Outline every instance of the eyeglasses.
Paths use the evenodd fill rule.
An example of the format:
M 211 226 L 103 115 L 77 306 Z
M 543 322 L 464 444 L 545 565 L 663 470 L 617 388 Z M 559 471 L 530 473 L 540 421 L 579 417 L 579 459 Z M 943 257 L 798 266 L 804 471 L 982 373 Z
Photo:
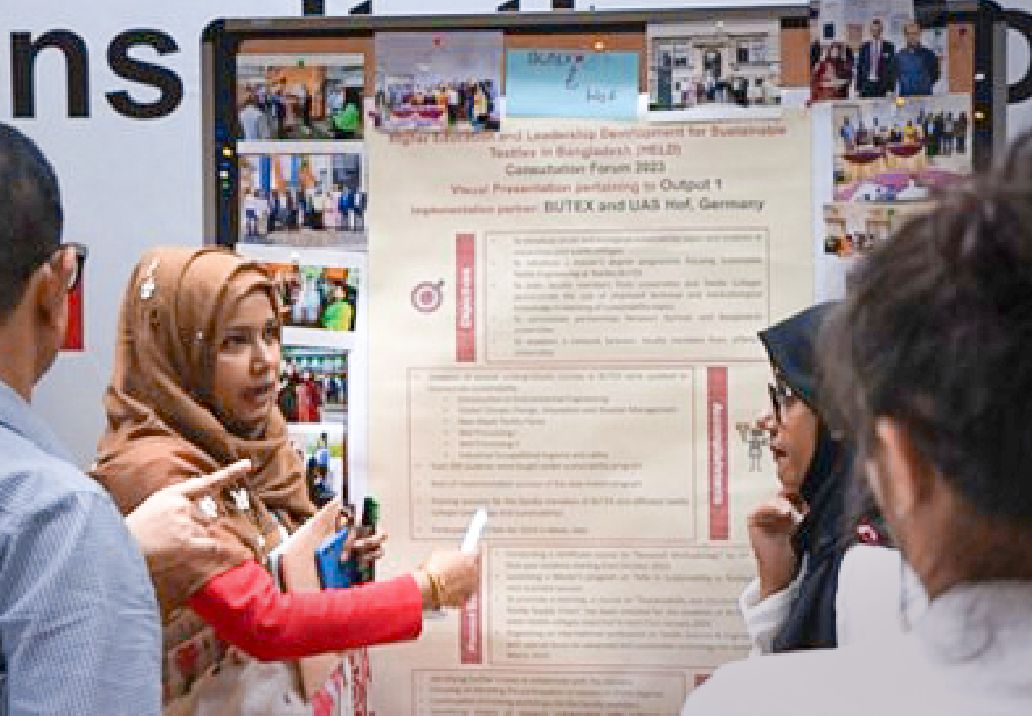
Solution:
M 787 383 L 780 379 L 777 379 L 774 384 L 768 384 L 768 392 L 771 402 L 776 423 L 781 424 L 783 420 L 783 411 L 792 405 L 798 396 Z
M 66 288 L 68 292 L 74 291 L 81 281 L 83 274 L 85 262 L 89 253 L 88 247 L 82 244 L 75 242 L 67 242 L 61 244 L 54 252 L 55 256 L 60 251 L 70 248 L 74 249 L 76 258 L 74 269 L 68 280 Z

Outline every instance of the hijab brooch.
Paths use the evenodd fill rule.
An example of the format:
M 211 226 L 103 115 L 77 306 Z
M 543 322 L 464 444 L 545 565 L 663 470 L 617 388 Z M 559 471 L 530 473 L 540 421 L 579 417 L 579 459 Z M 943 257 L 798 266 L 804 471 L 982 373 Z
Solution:
M 230 494 L 232 495 L 236 509 L 241 512 L 246 512 L 251 509 L 249 497 L 246 488 L 242 487 L 235 490 L 230 490 Z
M 145 278 L 140 287 L 140 298 L 143 300 L 149 300 L 153 295 L 156 289 L 156 284 L 154 275 L 159 265 L 159 259 L 154 259 L 150 264 L 145 273 Z

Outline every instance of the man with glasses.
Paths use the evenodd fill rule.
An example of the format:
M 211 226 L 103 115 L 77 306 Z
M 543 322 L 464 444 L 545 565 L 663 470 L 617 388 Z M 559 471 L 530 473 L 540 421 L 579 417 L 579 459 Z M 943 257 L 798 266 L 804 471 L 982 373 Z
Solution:
M 157 606 L 144 557 L 166 569 L 183 559 L 215 550 L 192 499 L 241 475 L 233 470 L 155 494 L 124 521 L 103 488 L 75 467 L 50 430 L 30 409 L 31 392 L 53 361 L 63 341 L 68 321 L 67 296 L 78 284 L 86 254 L 84 247 L 60 243 L 63 217 L 56 175 L 38 147 L 16 130 L 0 122 L 0 493 L 0 714 L 159 714 L 161 700 L 160 635 Z

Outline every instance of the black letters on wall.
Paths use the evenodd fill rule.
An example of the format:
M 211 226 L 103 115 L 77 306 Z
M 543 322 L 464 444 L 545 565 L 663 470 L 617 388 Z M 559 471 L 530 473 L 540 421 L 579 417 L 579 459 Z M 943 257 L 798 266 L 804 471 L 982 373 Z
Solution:
M 11 34 L 11 54 L 13 113 L 14 118 L 33 118 L 35 114 L 35 83 L 34 72 L 36 58 L 43 49 L 57 48 L 64 54 L 66 63 L 68 116 L 75 118 L 89 117 L 89 64 L 88 49 L 81 36 L 66 30 L 53 30 L 46 33 L 33 42 L 29 32 L 15 32 Z
M 58 49 L 65 56 L 68 117 L 87 119 L 90 115 L 89 49 L 82 37 L 67 29 L 50 30 L 33 41 L 31 32 L 11 32 L 11 83 L 14 119 L 35 118 L 36 59 L 46 49 Z M 166 33 L 151 29 L 131 29 L 118 34 L 108 46 L 107 59 L 113 73 L 126 80 L 155 87 L 161 95 L 155 102 L 138 102 L 125 90 L 107 92 L 105 97 L 115 111 L 130 119 L 149 119 L 167 116 L 178 108 L 183 99 L 183 82 L 173 70 L 155 64 L 131 58 L 128 53 L 134 47 L 147 46 L 162 56 L 178 52 L 179 48 L 174 39 Z
M 177 52 L 179 49 L 174 39 L 161 31 L 150 29 L 133 29 L 120 33 L 110 43 L 107 54 L 108 63 L 116 75 L 130 81 L 155 87 L 160 91 L 160 97 L 153 103 L 142 103 L 135 100 L 124 90 L 105 93 L 108 102 L 119 114 L 134 119 L 151 119 L 167 116 L 176 110 L 182 101 L 183 87 L 181 78 L 173 71 L 163 67 L 131 58 L 128 53 L 131 48 L 143 45 L 151 47 L 161 56 Z

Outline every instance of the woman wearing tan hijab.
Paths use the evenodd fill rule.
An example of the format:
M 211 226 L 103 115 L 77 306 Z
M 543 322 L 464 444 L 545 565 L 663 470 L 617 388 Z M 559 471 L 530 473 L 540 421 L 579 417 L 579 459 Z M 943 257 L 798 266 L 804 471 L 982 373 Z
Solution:
M 297 706 L 288 709 L 282 693 L 269 693 L 268 703 L 256 703 L 255 693 L 227 693 L 223 682 L 214 703 L 204 684 L 249 660 L 243 654 L 269 663 L 369 645 L 414 638 L 422 631 L 422 609 L 462 605 L 480 582 L 476 558 L 452 552 L 435 552 L 423 567 L 393 580 L 346 589 L 282 594 L 262 565 L 285 529 L 290 531 L 313 514 L 300 461 L 288 442 L 285 422 L 277 406 L 277 376 L 280 360 L 278 296 L 271 281 L 259 266 L 221 249 L 158 249 L 145 254 L 134 271 L 122 307 L 113 377 L 104 400 L 109 424 L 100 442 L 93 476 L 107 488 L 124 514 L 162 487 L 208 473 L 242 458 L 250 459 L 254 471 L 234 489 L 223 491 L 211 529 L 222 549 L 172 572 L 152 572 L 164 623 L 164 697 L 169 713 L 278 714 L 301 712 Z M 378 552 L 382 538 L 375 538 L 366 548 Z

